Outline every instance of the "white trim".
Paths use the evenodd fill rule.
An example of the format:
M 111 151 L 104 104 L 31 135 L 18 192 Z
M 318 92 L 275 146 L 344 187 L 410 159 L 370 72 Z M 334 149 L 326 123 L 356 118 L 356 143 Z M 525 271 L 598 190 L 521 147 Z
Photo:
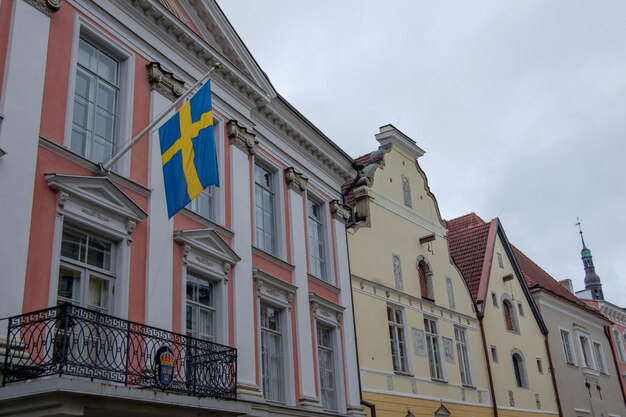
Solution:
M 308 243 L 309 241 L 309 199 L 319 206 L 320 210 L 320 220 L 324 236 L 322 236 L 324 248 L 325 265 L 324 266 L 326 277 L 325 280 L 310 273 L 310 254 L 311 248 L 307 242 L 307 257 L 308 273 L 313 276 L 333 286 L 337 286 L 337 275 L 334 266 L 333 248 L 331 248 L 332 241 L 331 236 L 332 231 L 330 223 L 331 217 L 329 205 L 322 197 L 307 187 L 304 198 L 304 202 L 306 229 L 306 237 Z
M 316 378 L 319 389 L 318 397 L 320 403 L 323 407 L 321 391 L 320 370 L 319 363 L 318 328 L 318 324 L 331 330 L 331 342 L 333 345 L 333 364 L 335 371 L 335 390 L 337 410 L 329 412 L 346 413 L 346 398 L 344 390 L 344 374 L 343 347 L 342 339 L 340 333 L 340 324 L 335 321 L 335 324 L 330 320 L 325 320 L 327 315 L 321 314 L 322 315 L 314 314 L 313 321 L 313 338 L 316 351 L 316 360 L 315 368 Z M 318 309 L 327 309 L 318 304 Z
M 573 344 L 572 337 L 572 331 L 568 329 L 558 326 L 559 332 L 559 337 L 561 340 L 561 347 L 562 347 L 565 360 L 565 363 L 571 365 L 578 366 L 578 362 L 577 358 Z M 562 338 L 562 332 L 566 332 L 568 334 L 569 338 L 571 353 L 573 358 L 573 362 L 571 363 L 567 361 L 567 356 Z
M 408 393 L 378 389 L 370 388 L 363 388 L 362 392 L 366 392 L 378 394 L 382 394 L 392 396 L 396 396 L 405 397 L 413 399 L 431 400 L 439 404 L 442 400 L 441 396 L 427 396 L 418 394 Z M 444 402 L 448 403 L 487 408 L 492 409 L 493 407 L 491 401 L 483 403 L 472 402 L 468 401 L 456 400 L 446 398 Z M 489 394 L 487 400 L 491 400 L 490 396 Z M 559 414 L 557 413 L 550 413 L 551 414 Z
M 112 37 L 84 18 L 80 14 L 76 14 L 74 21 L 74 26 L 70 58 L 70 72 L 68 80 L 68 85 L 64 131 L 64 146 L 71 151 L 71 143 L 76 75 L 77 59 L 80 37 L 85 36 L 96 44 L 101 45 L 119 60 L 120 68 L 120 86 L 119 107 L 118 111 L 119 115 L 116 141 L 113 152 L 132 137 L 132 123 L 134 92 L 135 54 L 125 46 L 111 39 Z M 132 151 L 122 157 L 114 166 L 116 172 L 122 176 L 130 177 L 130 158 Z M 98 163 L 104 161 L 92 161 Z

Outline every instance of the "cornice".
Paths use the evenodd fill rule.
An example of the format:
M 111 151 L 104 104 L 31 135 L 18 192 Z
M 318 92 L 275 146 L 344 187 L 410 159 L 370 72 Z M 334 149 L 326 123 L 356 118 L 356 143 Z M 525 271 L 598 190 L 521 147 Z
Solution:
M 54 13 L 60 10 L 61 6 L 61 0 L 24 0 L 29 4 L 49 17 Z
M 184 82 L 175 78 L 172 73 L 164 70 L 163 70 L 159 62 L 152 62 L 146 65 L 148 73 L 148 81 L 152 90 L 156 90 L 171 100 L 174 101 L 181 96 L 184 90 Z
M 251 132 L 246 128 L 238 123 L 237 120 L 229 120 L 227 123 L 227 134 L 230 144 L 235 146 L 245 152 L 248 156 L 256 154 L 259 141 L 255 138 L 255 134 Z

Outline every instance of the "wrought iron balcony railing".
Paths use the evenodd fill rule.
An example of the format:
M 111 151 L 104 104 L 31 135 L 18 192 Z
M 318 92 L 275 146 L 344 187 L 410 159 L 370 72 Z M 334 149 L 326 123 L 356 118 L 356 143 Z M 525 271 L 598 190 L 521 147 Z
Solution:
M 209 397 L 232 400 L 236 399 L 237 353 L 234 348 L 155 328 L 68 304 L 21 315 L 9 318 L 4 365 L 2 371 L 2 385 L 9 383 L 55 375 L 67 375 L 107 381 L 111 383 L 134 387 L 148 387 L 179 392 L 198 397 Z

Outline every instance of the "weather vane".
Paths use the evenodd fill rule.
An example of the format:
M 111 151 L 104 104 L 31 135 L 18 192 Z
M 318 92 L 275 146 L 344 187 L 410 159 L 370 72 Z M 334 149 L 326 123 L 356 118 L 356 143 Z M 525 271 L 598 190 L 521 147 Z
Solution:
M 578 217 L 576 218 L 577 222 L 576 221 L 575 226 L 578 226 L 579 230 L 579 233 L 582 235 L 583 234 L 581 226 L 580 218 Z

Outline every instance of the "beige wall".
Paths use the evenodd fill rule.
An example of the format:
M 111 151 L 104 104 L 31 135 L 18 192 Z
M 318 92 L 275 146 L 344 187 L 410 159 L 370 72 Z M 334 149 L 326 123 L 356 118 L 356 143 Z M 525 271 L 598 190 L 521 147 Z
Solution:
M 372 200 L 369 205 L 371 227 L 362 227 L 348 232 L 357 334 L 363 390 L 370 393 L 394 395 L 429 401 L 448 401 L 452 404 L 463 404 L 479 407 L 482 413 L 492 414 L 489 407 L 491 403 L 485 360 L 479 327 L 468 290 L 450 257 L 444 228 L 441 223 L 435 201 L 425 188 L 425 179 L 413 159 L 394 146 L 385 156 L 385 167 L 376 171 L 371 189 Z M 442 351 L 442 361 L 445 381 L 431 381 L 428 358 L 415 351 L 413 330 L 424 331 L 424 316 L 435 319 L 439 327 L 439 344 Z M 387 315 L 387 305 L 402 309 L 404 320 L 404 332 L 408 355 L 409 373 L 404 375 L 393 371 Z M 462 386 L 454 331 L 455 325 L 466 330 L 470 355 L 473 386 Z M 420 292 L 419 277 L 415 262 L 422 255 L 430 265 L 433 272 L 432 282 L 435 301 L 422 300 Z M 393 265 L 393 254 L 401 259 L 402 289 L 396 288 Z M 403 204 L 402 176 L 409 180 L 412 200 L 412 209 Z M 452 340 L 454 363 L 445 362 L 443 352 L 443 336 Z M 446 277 L 450 279 L 454 296 L 453 309 L 449 303 Z M 434 233 L 436 237 L 431 245 L 419 243 L 419 238 Z
M 500 237 L 496 235 L 494 250 L 490 271 L 490 277 L 485 302 L 484 328 L 488 347 L 495 346 L 497 350 L 498 362 L 491 361 L 497 403 L 499 407 L 511 407 L 509 391 L 513 391 L 514 409 L 538 410 L 536 395 L 539 396 L 541 410 L 558 412 L 558 408 L 545 343 L 545 339 L 506 253 Z M 512 356 L 514 350 L 521 352 L 528 379 L 528 388 L 521 388 L 517 386 L 514 374 Z M 511 302 L 520 333 L 507 330 L 504 317 L 503 299 L 507 299 Z M 538 371 L 537 358 L 541 361 L 542 373 Z M 493 305 L 492 294 L 496 295 L 497 307 Z M 501 268 L 498 259 L 499 253 L 503 263 Z M 521 306 L 524 315 L 520 314 L 519 305 Z M 502 278 L 509 276 L 506 281 Z
M 549 331 L 549 343 L 557 378 L 557 383 L 564 415 L 576 417 L 626 416 L 626 410 L 618 379 L 619 375 L 616 370 L 608 340 L 604 333 L 604 328 L 609 322 L 584 311 L 570 303 L 540 291 L 533 294 Z M 582 365 L 581 354 L 577 334 L 588 334 L 590 340 L 601 343 L 608 374 L 604 374 L 591 370 L 585 370 Z M 562 329 L 570 332 L 575 364 L 567 364 L 561 334 Z M 596 387 L 598 384 L 601 388 L 602 399 Z M 585 380 L 590 382 L 590 390 L 585 385 Z

